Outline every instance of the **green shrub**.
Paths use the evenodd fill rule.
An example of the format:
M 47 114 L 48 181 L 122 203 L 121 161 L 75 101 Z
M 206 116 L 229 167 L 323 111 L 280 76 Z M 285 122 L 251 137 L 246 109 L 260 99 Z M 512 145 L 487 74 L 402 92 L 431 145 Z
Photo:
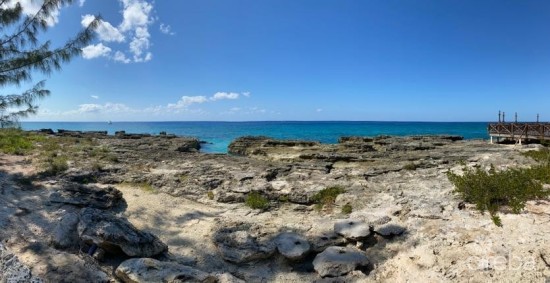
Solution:
M 550 180 L 550 168 L 547 163 L 529 168 L 511 169 L 504 171 L 496 171 L 492 166 L 488 172 L 480 168 L 463 168 L 464 172 L 462 176 L 449 172 L 447 177 L 456 187 L 456 192 L 460 194 L 465 201 L 475 204 L 477 209 L 483 212 L 488 211 L 496 225 L 501 225 L 500 220 L 497 214 L 501 206 L 506 206 L 510 207 L 513 213 L 519 213 L 524 207 L 527 200 L 538 199 L 546 197 L 550 195 L 549 190 L 544 190 L 542 184 Z
M 30 135 L 21 130 L 17 129 L 0 129 L 0 151 L 4 153 L 9 154 L 23 155 L 28 153 L 33 147 L 32 139 L 29 137 Z
M 207 197 L 211 200 L 215 199 L 214 198 L 214 194 L 213 191 L 208 191 L 207 193 Z
M 323 189 L 316 194 L 315 194 L 312 199 L 313 201 L 316 205 L 316 209 L 320 210 L 324 208 L 331 210 L 333 206 L 338 195 L 343 193 L 345 192 L 344 188 L 343 188 L 339 186 L 334 186 Z
M 268 199 L 261 195 L 259 192 L 253 191 L 246 196 L 245 200 L 245 204 L 249 207 L 253 209 L 261 209 L 263 210 L 268 208 L 269 207 L 269 203 Z
M 521 154 L 527 157 L 529 157 L 539 162 L 543 162 L 548 163 L 550 162 L 550 149 L 546 148 L 539 150 L 532 150 L 524 152 Z
M 352 205 L 348 203 L 349 204 L 346 204 L 342 207 L 341 212 L 344 214 L 351 214 L 353 210 L 353 209 Z
M 68 165 L 68 161 L 67 157 L 54 155 L 46 159 L 45 168 L 45 173 L 49 175 L 57 175 L 64 172 L 69 168 Z
M 418 164 L 417 166 L 416 164 L 411 162 L 412 163 L 408 163 L 403 166 L 403 168 L 404 170 L 413 171 L 417 169 L 418 168 Z

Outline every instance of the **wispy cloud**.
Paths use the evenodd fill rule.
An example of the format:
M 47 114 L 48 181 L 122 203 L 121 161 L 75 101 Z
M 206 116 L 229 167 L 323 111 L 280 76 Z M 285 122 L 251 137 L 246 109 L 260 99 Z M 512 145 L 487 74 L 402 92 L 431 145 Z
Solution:
M 83 7 L 86 1 L 87 0 L 79 0 L 79 7 Z
M 231 92 L 217 92 L 209 99 L 213 101 L 227 99 L 231 100 L 238 99 L 240 95 L 239 93 Z
M 171 26 L 163 23 L 160 23 L 159 30 L 164 34 L 170 35 L 174 35 L 175 33 L 171 31 Z
M 99 96 L 95 95 L 91 95 L 90 97 L 97 100 L 98 98 L 99 100 Z
M 318 108 L 317 110 L 316 108 L 316 112 L 321 112 L 324 110 L 322 108 Z
M 155 21 L 152 15 L 153 8 L 153 4 L 145 0 L 119 0 L 123 8 L 121 12 L 122 16 L 122 22 L 117 26 L 105 21 L 101 21 L 96 31 L 100 40 L 100 44 L 109 42 L 128 43 L 128 50 L 117 50 L 113 55 L 105 56 L 117 62 L 125 63 L 136 62 L 145 62 L 149 61 L 153 58 L 153 54 L 149 51 L 151 44 L 150 40 L 151 36 L 149 32 L 149 26 Z M 93 19 L 93 15 L 84 15 L 81 22 L 82 26 L 87 26 Z M 97 58 L 95 57 L 83 57 L 86 59 Z

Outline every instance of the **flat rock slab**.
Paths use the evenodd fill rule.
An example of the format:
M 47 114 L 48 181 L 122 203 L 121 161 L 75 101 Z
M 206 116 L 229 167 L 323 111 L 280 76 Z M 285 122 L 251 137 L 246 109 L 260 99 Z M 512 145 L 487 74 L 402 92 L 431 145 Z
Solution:
M 316 256 L 313 262 L 314 268 L 321 277 L 335 277 L 345 275 L 354 270 L 362 267 L 366 267 L 370 263 L 367 257 L 362 251 L 355 248 L 347 247 L 342 247 L 332 246 Z
M 205 272 L 186 266 L 172 262 L 163 262 L 150 258 L 137 258 L 124 261 L 118 266 L 115 272 L 117 278 L 127 283 L 156 282 L 217 282 L 217 277 Z
M 346 219 L 335 222 L 334 227 L 334 232 L 342 236 L 347 239 L 356 240 L 361 240 L 367 237 L 371 234 L 371 229 L 370 224 L 358 219 Z
M 275 240 L 276 245 L 279 252 L 286 258 L 292 260 L 299 260 L 305 257 L 310 251 L 311 247 L 308 241 L 302 236 L 296 233 L 289 232 L 285 232 L 278 235 Z
M 68 204 L 80 207 L 89 207 L 101 209 L 108 209 L 117 206 L 123 201 L 122 194 L 120 191 L 113 187 L 102 188 L 92 185 L 84 185 L 76 183 L 66 182 L 60 183 L 60 188 L 54 192 L 50 194 L 49 199 L 51 203 L 61 203 Z
M 256 260 L 266 259 L 272 256 L 275 252 L 276 247 L 274 243 L 270 241 L 263 241 L 259 240 L 246 231 L 241 231 L 228 228 L 220 230 L 215 236 L 214 239 L 216 245 L 223 259 L 235 263 L 244 263 Z
M 117 217 L 109 213 L 97 209 L 89 208 L 83 208 L 80 213 L 80 221 L 77 227 L 78 234 L 81 240 L 89 244 L 95 244 L 106 251 L 112 253 L 117 253 L 119 249 L 125 254 L 132 257 L 150 257 L 161 253 L 167 250 L 167 246 L 154 235 L 150 233 L 139 230 L 124 218 Z

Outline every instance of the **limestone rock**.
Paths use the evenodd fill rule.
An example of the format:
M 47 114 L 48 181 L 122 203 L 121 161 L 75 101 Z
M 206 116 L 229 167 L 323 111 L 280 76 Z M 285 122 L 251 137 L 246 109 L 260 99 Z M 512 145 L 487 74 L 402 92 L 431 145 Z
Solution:
M 200 142 L 199 140 L 194 138 L 182 139 L 180 137 L 180 144 L 177 146 L 176 151 L 183 152 L 196 152 L 200 150 L 201 146 L 200 147 Z
M 235 263 L 244 263 L 256 260 L 265 259 L 271 257 L 274 253 L 276 248 L 274 243 L 269 241 L 262 241 L 253 236 L 247 231 L 238 230 L 229 228 L 226 228 L 221 230 L 215 235 L 214 240 L 216 245 L 223 259 Z
M 215 282 L 217 281 L 216 277 L 202 271 L 183 265 L 172 262 L 163 262 L 150 258 L 137 258 L 124 261 L 118 266 L 115 272 L 116 276 L 125 283 L 156 282 Z
M 134 257 L 150 257 L 161 253 L 167 250 L 167 246 L 163 243 L 153 234 L 136 229 L 131 223 L 124 219 L 102 211 L 97 209 L 85 208 L 80 211 L 80 221 L 77 227 L 78 234 L 81 240 L 90 244 L 95 244 L 106 251 L 112 253 L 117 253 L 119 248 L 124 254 Z
M 120 191 L 113 187 L 102 188 L 92 185 L 82 185 L 77 183 L 67 182 L 61 182 L 61 188 L 49 195 L 50 202 L 68 204 L 80 207 L 89 207 L 102 209 L 106 209 L 114 207 L 118 205 L 123 201 L 122 194 Z
M 321 252 L 325 250 L 327 247 L 341 245 L 345 243 L 345 239 L 333 231 L 324 231 L 318 235 L 314 235 L 310 237 L 312 247 L 313 251 L 317 252 Z
M 21 263 L 18 258 L 5 247 L 0 243 L 0 282 L 28 283 L 27 282 L 39 283 L 44 282 L 39 278 L 33 277 L 29 268 Z
M 388 223 L 375 228 L 375 232 L 380 235 L 385 237 L 398 236 L 403 234 L 406 230 L 406 228 L 402 226 L 396 224 Z
M 334 230 L 337 234 L 341 235 L 347 239 L 356 240 L 361 240 L 367 237 L 371 234 L 371 228 L 369 224 L 363 221 L 356 219 L 347 219 L 343 220 L 340 220 L 334 223 Z
M 246 282 L 242 280 L 238 278 L 237 278 L 229 273 L 220 273 L 222 274 L 217 274 L 215 275 L 217 279 L 217 283 L 244 283 Z
M 311 248 L 309 242 L 303 237 L 295 233 L 289 232 L 285 232 L 280 234 L 276 237 L 275 242 L 277 246 L 278 251 L 286 258 L 292 260 L 298 260 L 303 258 L 307 255 Z
M 77 226 L 79 221 L 79 217 L 77 213 L 67 213 L 61 218 L 59 222 L 56 226 L 53 233 L 51 241 L 53 245 L 57 248 L 68 248 L 76 246 L 78 243 L 78 237 Z
M 368 259 L 363 252 L 357 249 L 349 247 L 341 247 L 334 246 L 326 248 L 326 250 L 316 256 L 313 262 L 314 268 L 321 277 L 335 277 L 344 275 L 358 268 L 365 267 L 370 263 Z

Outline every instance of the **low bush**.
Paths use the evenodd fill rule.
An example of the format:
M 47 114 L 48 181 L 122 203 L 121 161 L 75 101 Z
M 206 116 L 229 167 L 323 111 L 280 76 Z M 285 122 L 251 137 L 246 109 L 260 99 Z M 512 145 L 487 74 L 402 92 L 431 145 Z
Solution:
M 342 207 L 341 212 L 344 214 L 351 214 L 353 210 L 353 209 L 352 205 L 348 203 L 349 204 L 346 204 Z
M 487 171 L 480 168 L 470 168 L 464 167 L 462 176 L 449 172 L 448 175 L 449 180 L 456 186 L 456 192 L 460 194 L 465 201 L 476 205 L 476 208 L 482 212 L 488 211 L 496 225 L 501 226 L 501 222 L 497 213 L 502 206 L 506 206 L 510 207 L 513 213 L 519 213 L 524 207 L 526 201 L 536 199 L 544 198 L 550 196 L 550 191 L 544 189 L 542 184 L 550 182 L 550 166 L 546 163 L 527 168 L 511 169 L 503 171 L 497 171 L 493 166 Z
M 68 164 L 68 160 L 67 157 L 54 155 L 49 157 L 45 160 L 45 173 L 52 176 L 57 175 L 64 172 L 69 168 Z
M 316 209 L 320 210 L 324 208 L 331 210 L 333 206 L 338 195 L 343 193 L 345 192 L 344 188 L 343 188 L 339 186 L 334 186 L 323 189 L 316 194 L 315 194 L 312 199 L 315 204 L 316 204 Z
M 412 163 L 408 163 L 403 166 L 403 168 L 404 170 L 413 171 L 417 169 L 418 168 L 418 164 L 417 166 L 416 164 L 411 162 Z
M 269 207 L 269 203 L 268 199 L 261 195 L 259 192 L 253 191 L 246 196 L 245 200 L 245 204 L 249 207 L 253 209 L 261 209 L 263 210 L 268 208 Z
M 9 154 L 23 155 L 28 153 L 33 147 L 33 143 L 31 138 L 29 137 L 30 135 L 21 130 L 17 129 L 0 129 L 0 152 L 4 153 Z

